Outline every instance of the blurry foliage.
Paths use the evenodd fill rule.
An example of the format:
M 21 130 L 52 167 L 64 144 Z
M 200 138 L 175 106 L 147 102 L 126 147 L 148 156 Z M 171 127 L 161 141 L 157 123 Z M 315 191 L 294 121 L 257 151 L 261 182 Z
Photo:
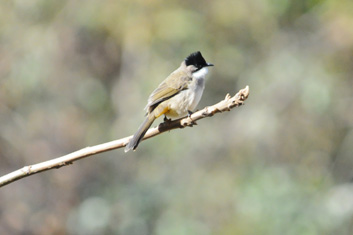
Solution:
M 250 86 L 251 94 L 245 106 L 220 116 L 201 121 L 197 127 L 162 135 L 142 143 L 137 151 L 126 155 L 120 149 L 78 162 L 71 166 L 43 173 L 19 181 L 0 189 L 0 229 L 5 234 L 289 234 L 353 234 L 353 157 L 353 78 L 353 1 L 315 0 L 306 1 L 274 0 L 173 1 L 149 0 L 61 1 L 45 0 L 23 1 L 2 1 L 0 8 L 0 174 L 4 175 L 23 166 L 54 158 L 84 147 L 105 142 L 132 134 L 143 119 L 143 108 L 150 93 L 191 52 L 201 50 L 206 60 L 216 65 L 211 71 L 200 107 L 218 102 L 228 92 L 233 93 L 246 85 Z

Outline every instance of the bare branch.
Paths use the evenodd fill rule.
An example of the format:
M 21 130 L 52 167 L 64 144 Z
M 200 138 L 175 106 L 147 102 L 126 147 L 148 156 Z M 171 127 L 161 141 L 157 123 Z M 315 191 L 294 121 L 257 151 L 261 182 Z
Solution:
M 1 177 L 0 178 L 0 187 L 11 183 L 25 177 L 41 172 L 56 168 L 59 168 L 71 164 L 75 161 L 100 153 L 124 147 L 133 136 L 129 136 L 121 139 L 98 145 L 90 147 L 87 147 L 67 155 L 33 165 L 26 166 Z M 212 116 L 217 113 L 228 111 L 235 107 L 242 105 L 249 95 L 249 88 L 247 85 L 245 88 L 240 90 L 236 95 L 232 97 L 228 94 L 226 95 L 225 99 L 214 105 L 205 108 L 194 113 L 190 116 L 175 120 L 161 123 L 158 127 L 152 128 L 147 132 L 143 139 L 144 140 L 153 137 L 162 133 L 173 129 L 182 128 L 195 125 L 197 120 Z

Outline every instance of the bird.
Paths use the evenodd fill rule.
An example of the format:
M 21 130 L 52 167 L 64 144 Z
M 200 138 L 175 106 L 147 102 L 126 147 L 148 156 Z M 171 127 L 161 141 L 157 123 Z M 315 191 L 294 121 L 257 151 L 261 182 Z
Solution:
M 147 131 L 154 121 L 154 120 L 163 115 L 165 115 L 165 119 L 170 118 L 177 118 L 192 114 L 192 111 L 195 109 L 199 102 L 203 93 L 205 86 L 205 77 L 208 72 L 208 67 L 215 66 L 211 63 L 207 63 L 200 51 L 192 53 L 184 59 L 179 67 L 173 72 L 153 91 L 149 97 L 145 108 L 146 112 L 145 119 L 139 127 L 137 131 L 129 141 L 125 147 L 125 152 L 136 149 Z

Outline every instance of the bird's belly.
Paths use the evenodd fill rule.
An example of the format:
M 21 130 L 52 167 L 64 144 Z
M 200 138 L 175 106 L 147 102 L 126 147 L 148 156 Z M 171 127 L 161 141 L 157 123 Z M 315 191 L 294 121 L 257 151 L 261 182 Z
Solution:
M 199 102 L 201 98 L 203 91 L 203 86 L 195 86 L 190 89 L 184 90 L 170 99 L 168 103 L 168 107 L 169 111 L 166 114 L 166 116 L 172 118 L 176 118 L 184 116 L 188 114 L 188 111 L 192 111 L 195 109 Z

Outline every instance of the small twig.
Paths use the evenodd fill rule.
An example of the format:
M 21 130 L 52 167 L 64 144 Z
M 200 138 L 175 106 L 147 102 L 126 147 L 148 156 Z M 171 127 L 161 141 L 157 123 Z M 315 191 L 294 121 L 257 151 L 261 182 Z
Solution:
M 75 161 L 100 153 L 124 147 L 133 136 L 129 136 L 121 139 L 98 145 L 90 147 L 87 147 L 67 155 L 33 165 L 26 166 L 1 177 L 0 178 L 0 187 L 34 174 L 52 169 L 56 169 L 71 164 Z M 147 132 L 143 139 L 144 140 L 153 137 L 162 133 L 173 129 L 182 128 L 195 125 L 197 120 L 212 116 L 217 113 L 228 111 L 233 108 L 242 105 L 249 95 L 249 88 L 247 85 L 245 88 L 240 90 L 236 95 L 232 97 L 228 94 L 226 95 L 225 99 L 214 105 L 205 108 L 194 113 L 188 117 L 186 117 L 172 121 L 163 122 L 158 127 L 152 128 Z

